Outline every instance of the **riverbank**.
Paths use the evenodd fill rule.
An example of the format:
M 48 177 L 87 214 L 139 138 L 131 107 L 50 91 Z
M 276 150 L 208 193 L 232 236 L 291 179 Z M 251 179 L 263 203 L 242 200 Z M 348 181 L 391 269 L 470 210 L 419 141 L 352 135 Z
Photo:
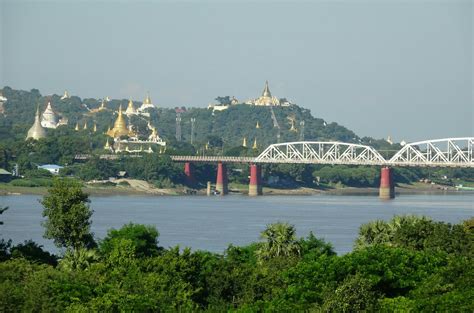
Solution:
M 194 194 L 199 195 L 206 195 L 206 188 L 193 189 L 183 186 L 179 186 L 171 188 L 157 188 L 151 184 L 145 181 L 132 179 L 122 179 L 114 181 L 114 185 L 109 185 L 101 183 L 86 183 L 84 189 L 88 193 L 92 196 L 136 195 L 174 196 Z M 308 187 L 286 188 L 264 187 L 264 195 L 286 195 L 290 196 L 324 194 L 337 195 L 378 195 L 378 188 L 356 187 L 338 187 L 312 188 Z M 463 190 L 458 190 L 454 187 L 432 184 L 414 183 L 412 184 L 397 184 L 396 191 L 397 194 L 425 194 L 468 193 L 473 191 Z M 0 195 L 24 195 L 22 194 L 42 195 L 46 194 L 48 187 L 32 187 L 16 186 L 2 183 L 0 186 Z M 243 184 L 229 184 L 229 190 L 230 194 L 248 194 L 248 186 Z

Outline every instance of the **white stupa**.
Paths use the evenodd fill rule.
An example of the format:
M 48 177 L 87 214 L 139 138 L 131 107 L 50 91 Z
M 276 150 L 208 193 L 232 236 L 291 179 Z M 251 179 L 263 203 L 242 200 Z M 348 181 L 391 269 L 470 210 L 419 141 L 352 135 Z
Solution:
M 46 128 L 56 128 L 58 125 L 58 117 L 51 107 L 51 103 L 49 101 L 48 104 L 44 112 L 43 112 L 41 121 L 41 125 Z

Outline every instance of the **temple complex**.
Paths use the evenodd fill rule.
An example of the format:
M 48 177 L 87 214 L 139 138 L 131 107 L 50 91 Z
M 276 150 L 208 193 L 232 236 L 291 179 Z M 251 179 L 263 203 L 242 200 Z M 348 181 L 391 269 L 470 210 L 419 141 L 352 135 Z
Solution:
M 36 140 L 47 137 L 46 136 L 46 131 L 41 124 L 40 117 L 39 108 L 37 108 L 34 124 L 32 126 L 28 131 L 26 139 L 32 138 L 32 139 Z
M 272 95 L 269 88 L 268 81 L 266 81 L 264 89 L 261 96 L 260 97 L 256 99 L 252 99 L 246 102 L 246 104 L 260 106 L 289 106 L 293 103 L 291 103 L 285 99 L 279 99 L 273 96 Z

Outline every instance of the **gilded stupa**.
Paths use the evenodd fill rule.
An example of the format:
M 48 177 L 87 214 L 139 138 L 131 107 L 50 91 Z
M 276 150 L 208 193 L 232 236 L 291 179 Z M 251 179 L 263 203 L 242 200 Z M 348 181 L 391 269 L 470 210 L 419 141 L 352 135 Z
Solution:
M 47 137 L 46 136 L 46 132 L 42 125 L 41 124 L 40 118 L 39 107 L 38 107 L 36 112 L 34 124 L 32 126 L 28 131 L 26 139 L 27 139 L 31 138 L 36 140 Z
M 128 136 L 130 137 L 135 135 L 133 131 L 128 129 L 127 126 L 125 119 L 123 116 L 122 112 L 122 108 L 120 105 L 117 118 L 112 129 L 107 132 L 107 135 L 114 138 L 118 138 L 122 136 Z
M 247 141 L 246 137 L 243 138 L 242 147 L 247 147 Z
M 273 96 L 272 95 L 270 91 L 268 81 L 267 82 L 266 80 L 264 89 L 261 96 L 259 98 L 250 100 L 245 103 L 248 104 L 259 106 L 289 106 L 293 103 L 291 103 L 285 99 L 279 99 Z
M 255 138 L 254 141 L 252 148 L 252 149 L 256 150 L 254 149 L 258 149 L 257 140 L 257 138 Z
M 155 108 L 154 104 L 153 104 L 149 95 L 149 93 L 147 93 L 147 95 L 143 103 L 138 110 L 141 112 L 147 109 L 151 108 Z
M 130 98 L 128 104 L 126 111 L 125 112 L 125 113 L 127 116 L 136 114 L 137 113 L 132 100 Z

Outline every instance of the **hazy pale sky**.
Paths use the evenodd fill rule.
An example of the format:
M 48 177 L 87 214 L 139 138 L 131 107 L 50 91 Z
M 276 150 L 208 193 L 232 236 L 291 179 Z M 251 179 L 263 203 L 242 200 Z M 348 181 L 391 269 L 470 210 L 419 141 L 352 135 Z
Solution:
M 166 107 L 183 106 L 205 106 L 217 96 L 231 95 L 243 100 L 259 96 L 267 79 L 274 96 L 285 98 L 311 110 L 314 116 L 337 122 L 353 130 L 361 136 L 385 137 L 389 134 L 397 141 L 474 135 L 473 34 L 473 0 L 420 1 L 360 1 L 356 0 L 299 2 L 295 1 L 187 1 L 47 1 L 0 0 L 0 85 L 20 89 L 38 88 L 44 95 L 55 93 L 60 94 L 66 89 L 75 96 L 99 98 L 103 97 L 143 99 L 148 90 L 155 105 Z

